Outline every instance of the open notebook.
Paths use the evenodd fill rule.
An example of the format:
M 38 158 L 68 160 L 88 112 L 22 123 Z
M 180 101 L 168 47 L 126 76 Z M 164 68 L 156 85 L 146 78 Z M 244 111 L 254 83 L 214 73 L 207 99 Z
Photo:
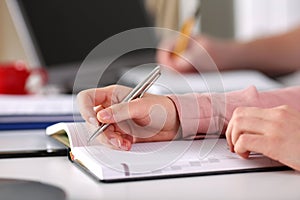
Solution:
M 228 150 L 227 144 L 225 139 L 185 140 L 165 142 L 142 143 L 134 144 L 132 150 L 128 152 L 111 149 L 98 144 L 87 144 L 87 140 L 91 133 L 84 123 L 60 123 L 47 127 L 46 134 L 54 137 L 68 144 L 65 135 L 65 133 L 69 136 L 70 158 L 72 161 L 98 180 L 105 182 L 110 182 L 132 180 L 162 178 L 216 174 L 244 172 L 274 170 L 286 169 L 287 168 L 280 163 L 272 160 L 259 154 L 251 154 L 250 159 L 243 159 Z

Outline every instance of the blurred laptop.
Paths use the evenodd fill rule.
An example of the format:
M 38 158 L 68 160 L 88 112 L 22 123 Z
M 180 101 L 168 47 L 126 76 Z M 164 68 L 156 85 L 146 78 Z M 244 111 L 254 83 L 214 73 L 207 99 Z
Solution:
M 77 88 L 73 91 L 73 87 L 76 74 L 81 64 L 87 55 L 100 43 L 110 37 L 121 32 L 132 29 L 142 27 L 148 27 L 152 25 L 151 21 L 146 11 L 143 0 L 138 0 L 122 1 L 118 0 L 90 1 L 78 0 L 74 1 L 70 0 L 54 0 L 48 1 L 26 0 L 6 0 L 7 4 L 22 43 L 31 66 L 38 67 L 45 67 L 49 73 L 50 84 L 55 84 L 63 88 L 66 92 L 78 92 L 80 90 L 96 86 L 90 84 L 90 79 L 98 79 L 96 71 L 105 66 L 100 61 L 116 56 L 108 51 L 104 58 L 97 58 L 95 67 L 84 72 L 84 76 L 81 76 Z M 124 68 L 145 63 L 153 62 L 155 52 L 151 49 L 141 49 L 123 55 L 105 70 L 105 75 L 101 77 L 98 86 L 103 86 L 115 83 L 118 79 L 119 72 Z M 145 39 L 150 40 L 155 46 L 156 40 L 154 33 L 149 33 Z

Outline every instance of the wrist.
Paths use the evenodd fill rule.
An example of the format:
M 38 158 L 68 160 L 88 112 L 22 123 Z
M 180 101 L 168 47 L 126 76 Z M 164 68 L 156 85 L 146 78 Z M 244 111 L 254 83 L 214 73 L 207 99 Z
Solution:
M 177 110 L 175 102 L 168 96 L 166 96 L 167 98 L 168 104 L 171 106 L 168 106 L 169 112 L 169 119 L 171 119 L 171 123 L 173 128 L 172 128 L 174 131 L 176 135 L 175 138 L 176 139 L 182 138 L 182 131 L 180 125 L 179 114 Z

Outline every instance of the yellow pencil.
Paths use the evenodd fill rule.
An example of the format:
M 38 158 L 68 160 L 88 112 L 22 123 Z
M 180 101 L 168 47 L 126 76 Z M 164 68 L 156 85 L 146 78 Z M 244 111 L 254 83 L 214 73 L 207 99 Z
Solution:
M 196 21 L 200 15 L 201 7 L 201 3 L 199 3 L 199 4 L 193 16 L 192 16 L 185 21 L 182 26 L 180 32 L 180 34 L 178 38 L 173 51 L 173 55 L 176 56 L 180 56 L 186 49 L 188 45 L 189 39 L 192 33 L 194 25 L 196 22 Z

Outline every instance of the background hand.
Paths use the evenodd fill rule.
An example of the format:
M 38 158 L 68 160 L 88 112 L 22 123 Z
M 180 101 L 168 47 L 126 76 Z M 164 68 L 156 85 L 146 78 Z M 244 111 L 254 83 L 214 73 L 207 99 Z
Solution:
M 182 56 L 175 56 L 171 54 L 173 50 L 176 42 L 176 38 L 173 38 L 163 41 L 158 48 L 156 58 L 158 63 L 172 68 L 182 73 L 197 72 L 196 68 L 200 71 L 209 71 L 216 70 L 215 66 L 213 66 L 214 62 L 216 64 L 219 70 L 229 69 L 235 66 L 239 59 L 236 53 L 240 47 L 237 42 L 223 40 L 205 36 L 201 35 L 191 38 L 188 47 Z

